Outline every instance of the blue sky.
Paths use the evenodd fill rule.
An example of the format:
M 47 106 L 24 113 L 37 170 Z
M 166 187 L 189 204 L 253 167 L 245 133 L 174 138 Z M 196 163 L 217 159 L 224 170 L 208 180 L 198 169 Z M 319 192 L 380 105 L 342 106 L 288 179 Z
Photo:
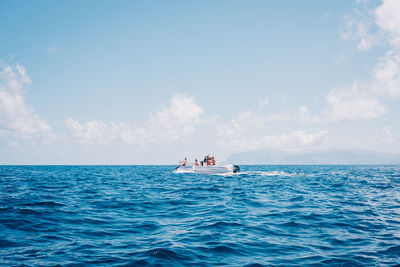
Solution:
M 399 102 L 400 94 L 400 23 L 396 16 L 400 11 L 398 2 L 390 1 L 150 1 L 0 1 L 0 164 L 172 164 L 186 155 L 192 159 L 210 153 L 222 160 L 232 152 L 262 149 L 306 150 L 359 148 L 390 152 L 400 152 Z

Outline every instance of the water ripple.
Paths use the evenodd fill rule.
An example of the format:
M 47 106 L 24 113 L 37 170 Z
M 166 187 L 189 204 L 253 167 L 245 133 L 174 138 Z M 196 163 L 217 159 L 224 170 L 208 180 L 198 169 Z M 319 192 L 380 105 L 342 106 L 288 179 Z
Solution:
M 242 172 L 237 174 L 210 176 L 190 173 L 184 174 L 173 173 L 173 166 L 0 166 L 0 265 L 59 265 L 150 266 L 199 266 L 220 265 L 224 266 L 317 265 L 363 266 L 400 264 L 400 166 L 241 166 Z

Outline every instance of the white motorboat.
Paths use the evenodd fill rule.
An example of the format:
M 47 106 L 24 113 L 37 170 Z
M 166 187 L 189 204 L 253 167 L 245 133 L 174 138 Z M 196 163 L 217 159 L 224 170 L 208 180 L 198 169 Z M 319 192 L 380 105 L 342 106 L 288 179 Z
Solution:
M 240 167 L 237 165 L 229 165 L 221 166 L 217 165 L 205 166 L 197 166 L 193 164 L 189 164 L 184 166 L 182 165 L 176 167 L 176 172 L 181 173 L 189 172 L 191 173 L 211 174 L 215 174 L 236 173 L 240 171 Z

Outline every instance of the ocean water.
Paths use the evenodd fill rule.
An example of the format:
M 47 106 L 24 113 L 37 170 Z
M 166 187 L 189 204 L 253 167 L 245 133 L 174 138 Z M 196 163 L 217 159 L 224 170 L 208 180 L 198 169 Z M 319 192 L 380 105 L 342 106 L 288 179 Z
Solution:
M 176 266 L 213 266 L 314 265 L 367 266 L 400 264 L 400 166 L 241 166 L 242 174 L 213 176 L 187 173 L 181 174 L 173 172 L 175 166 L 0 166 L 0 266 L 25 265 L 69 265 L 140 266 L 147 265 Z

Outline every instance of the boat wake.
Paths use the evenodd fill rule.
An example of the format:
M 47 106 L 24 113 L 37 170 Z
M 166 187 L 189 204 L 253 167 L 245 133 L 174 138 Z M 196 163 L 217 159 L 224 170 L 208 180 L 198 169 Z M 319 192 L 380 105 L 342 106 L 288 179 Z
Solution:
M 208 173 L 212 175 L 223 176 L 229 177 L 230 176 L 268 176 L 272 177 L 274 176 L 285 177 L 289 177 L 297 175 L 297 173 L 289 173 L 282 171 L 243 171 L 235 173 L 232 171 L 226 171 L 228 172 L 220 173 Z M 184 168 L 186 169 L 181 168 L 177 168 L 174 172 L 175 173 L 200 173 L 190 168 Z
M 287 173 L 283 171 L 245 171 L 238 174 L 243 175 L 249 175 L 266 176 L 294 176 L 297 174 L 295 173 Z
M 195 173 L 193 169 L 188 169 L 176 168 L 174 172 L 175 173 Z

